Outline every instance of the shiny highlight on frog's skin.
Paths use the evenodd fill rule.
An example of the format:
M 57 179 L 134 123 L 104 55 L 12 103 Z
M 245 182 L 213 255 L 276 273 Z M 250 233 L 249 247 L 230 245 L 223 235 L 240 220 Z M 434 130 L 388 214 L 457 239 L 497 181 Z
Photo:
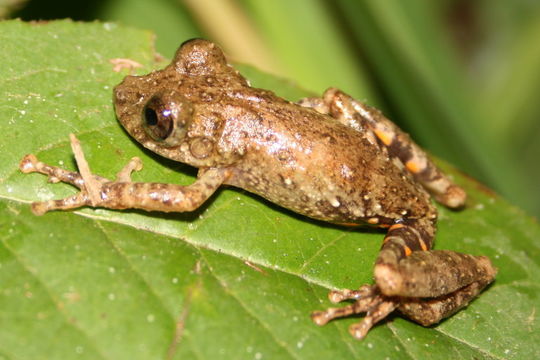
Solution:
M 87 206 L 115 209 L 135 208 L 150 211 L 191 211 L 199 207 L 223 184 L 235 186 L 257 194 L 281 206 L 310 217 L 339 224 L 355 225 L 368 224 L 388 229 L 374 268 L 375 285 L 363 285 L 357 290 L 332 291 L 329 295 L 331 301 L 356 300 L 351 305 L 312 313 L 312 320 L 320 326 L 333 319 L 351 314 L 366 313 L 363 321 L 350 327 L 351 334 L 361 340 L 372 326 L 396 309 L 406 316 L 423 325 L 434 324 L 465 306 L 494 279 L 496 272 L 488 258 L 441 250 L 432 250 L 437 214 L 429 195 L 448 207 L 459 208 L 465 203 L 466 193 L 438 169 L 409 137 L 380 112 L 334 88 L 328 89 L 321 98 L 307 98 L 293 104 L 266 90 L 253 88 L 226 60 L 221 50 L 213 43 L 198 39 L 183 43 L 169 66 L 144 76 L 128 76 L 114 89 L 115 109 L 120 123 L 134 139 L 148 149 L 161 155 L 199 168 L 198 179 L 191 185 L 131 182 L 131 172 L 141 169 L 140 159 L 132 159 L 113 181 L 89 173 L 83 154 L 73 137 L 74 151 L 81 174 L 45 164 L 28 154 L 21 163 L 21 171 L 47 174 L 52 180 L 67 182 L 81 189 L 79 193 L 65 199 L 34 203 L 33 208 L 36 213 Z

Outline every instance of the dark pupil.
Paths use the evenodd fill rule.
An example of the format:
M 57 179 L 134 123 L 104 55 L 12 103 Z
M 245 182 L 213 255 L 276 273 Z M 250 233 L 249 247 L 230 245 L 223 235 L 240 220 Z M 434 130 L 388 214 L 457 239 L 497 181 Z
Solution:
M 163 106 L 157 99 L 151 99 L 145 107 L 143 111 L 144 121 L 146 126 L 147 132 L 150 136 L 156 140 L 164 140 L 172 133 L 173 129 L 173 120 L 170 111 Z
M 151 108 L 147 107 L 146 106 L 144 114 L 146 123 L 149 126 L 155 126 L 158 122 L 158 117 L 155 110 Z

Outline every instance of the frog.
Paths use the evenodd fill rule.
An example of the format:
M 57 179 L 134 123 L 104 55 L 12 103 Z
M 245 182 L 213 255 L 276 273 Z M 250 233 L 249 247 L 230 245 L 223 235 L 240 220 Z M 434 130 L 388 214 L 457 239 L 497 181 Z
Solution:
M 53 210 L 66 210 L 84 207 L 115 209 L 138 209 L 163 212 L 195 212 L 222 184 L 239 188 L 260 196 L 282 207 L 310 218 L 344 226 L 369 226 L 383 229 L 386 233 L 373 268 L 374 283 L 363 285 L 356 289 L 334 289 L 327 295 L 332 303 L 348 301 L 346 305 L 312 312 L 311 317 L 315 324 L 323 325 L 335 319 L 364 313 L 362 320 L 350 326 L 349 331 L 356 339 L 363 339 L 374 325 L 395 311 L 424 326 L 436 324 L 468 305 L 495 279 L 497 271 L 488 257 L 433 249 L 437 217 L 437 209 L 431 198 L 451 209 L 463 209 L 467 196 L 465 191 L 451 180 L 410 137 L 379 110 L 355 99 L 337 88 L 328 88 L 321 97 L 308 97 L 296 102 L 285 100 L 270 91 L 253 87 L 228 61 L 219 46 L 207 40 L 195 39 L 182 43 L 169 66 L 142 76 L 127 75 L 114 89 L 114 105 L 117 118 L 124 129 L 136 142 L 152 152 L 172 160 L 198 168 L 197 179 L 189 185 L 131 181 L 132 172 L 143 169 L 140 158 L 132 158 L 112 180 L 91 173 L 77 138 L 71 134 L 71 142 L 79 173 L 42 163 L 32 154 L 26 155 L 19 165 L 23 173 L 37 172 L 48 176 L 50 181 L 70 183 L 81 191 L 64 199 L 33 202 L 32 209 L 37 216 Z

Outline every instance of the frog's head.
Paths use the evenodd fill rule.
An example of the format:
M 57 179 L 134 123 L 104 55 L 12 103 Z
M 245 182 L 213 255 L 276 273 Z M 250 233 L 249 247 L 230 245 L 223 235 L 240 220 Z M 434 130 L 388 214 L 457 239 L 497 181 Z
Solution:
M 223 53 L 219 47 L 207 40 L 195 39 L 184 43 L 178 50 L 172 63 L 164 69 L 142 76 L 127 76 L 114 90 L 114 103 L 117 116 L 121 124 L 134 139 L 150 150 L 175 160 L 190 163 L 199 161 L 204 157 L 209 157 L 212 149 L 211 139 L 201 140 L 201 132 L 194 129 L 198 113 L 218 107 L 225 93 L 231 89 L 248 86 L 247 81 L 228 64 Z
M 138 142 L 147 148 L 168 157 L 172 157 L 160 150 L 174 149 L 181 145 L 186 138 L 187 128 L 190 124 L 193 111 L 193 104 L 174 88 L 169 89 L 157 86 L 151 87 L 155 82 L 155 78 L 159 71 L 145 76 L 127 76 L 122 83 L 115 87 L 114 96 L 115 108 L 118 120 L 129 134 Z M 145 84 L 150 85 L 145 88 Z

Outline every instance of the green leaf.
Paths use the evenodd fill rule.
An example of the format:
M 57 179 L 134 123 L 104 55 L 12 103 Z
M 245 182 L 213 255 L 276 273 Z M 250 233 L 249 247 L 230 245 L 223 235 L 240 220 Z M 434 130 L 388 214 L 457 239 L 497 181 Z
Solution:
M 326 294 L 329 288 L 356 287 L 371 280 L 371 269 L 383 236 L 378 232 L 344 229 L 300 217 L 238 189 L 222 189 L 202 208 L 189 214 L 168 214 L 84 209 L 76 212 L 54 212 L 38 218 L 30 213 L 28 202 L 66 196 L 76 191 L 66 184 L 48 184 L 40 174 L 22 175 L 17 164 L 26 153 L 34 153 L 43 161 L 74 169 L 67 134 L 77 133 L 93 172 L 110 178 L 134 155 L 142 158 L 145 168 L 134 175 L 136 180 L 188 184 L 193 181 L 194 169 L 162 159 L 142 149 L 125 134 L 116 121 L 111 102 L 111 89 L 126 73 L 115 73 L 109 59 L 128 58 L 145 65 L 136 71 L 143 74 L 160 65 L 155 65 L 150 33 L 101 23 L 82 24 L 64 21 L 33 25 L 11 20 L 0 24 L 3 59 L 0 69 L 2 120 L 0 130 L 6 136 L 0 145 L 0 359 L 76 359 L 225 358 L 230 359 L 387 358 L 398 359 L 437 358 L 518 359 L 539 357 L 540 330 L 536 318 L 540 269 L 539 225 L 477 183 L 446 167 L 471 194 L 467 210 L 458 213 L 441 208 L 437 247 L 490 256 L 499 270 L 497 281 L 466 309 L 433 328 L 425 328 L 395 316 L 372 330 L 362 343 L 350 338 L 346 328 L 358 319 L 339 320 L 319 329 L 309 320 L 309 312 L 329 306 Z M 249 79 L 258 84 L 273 84 L 277 93 L 299 96 L 304 92 L 251 69 Z
M 332 17 L 335 5 L 319 1 L 305 0 L 286 1 L 280 0 L 269 1 L 243 0 L 241 2 L 263 36 L 266 45 L 272 49 L 279 61 L 283 66 L 282 74 L 294 74 L 294 80 L 302 86 L 320 92 L 331 86 L 338 87 L 354 96 L 360 96 L 374 102 L 376 98 L 374 89 L 369 82 L 370 75 L 355 59 L 354 55 L 355 49 L 349 47 L 348 39 L 338 24 L 339 20 Z
M 120 23 L 144 29 L 150 29 L 158 35 L 155 40 L 155 47 L 158 52 L 164 56 L 168 57 L 172 57 L 176 49 L 182 41 L 191 38 L 201 37 L 201 33 L 198 29 L 197 25 L 184 8 L 183 2 L 171 0 L 155 0 L 151 1 L 143 0 L 109 0 L 104 1 L 97 18 L 104 20 L 120 22 Z

